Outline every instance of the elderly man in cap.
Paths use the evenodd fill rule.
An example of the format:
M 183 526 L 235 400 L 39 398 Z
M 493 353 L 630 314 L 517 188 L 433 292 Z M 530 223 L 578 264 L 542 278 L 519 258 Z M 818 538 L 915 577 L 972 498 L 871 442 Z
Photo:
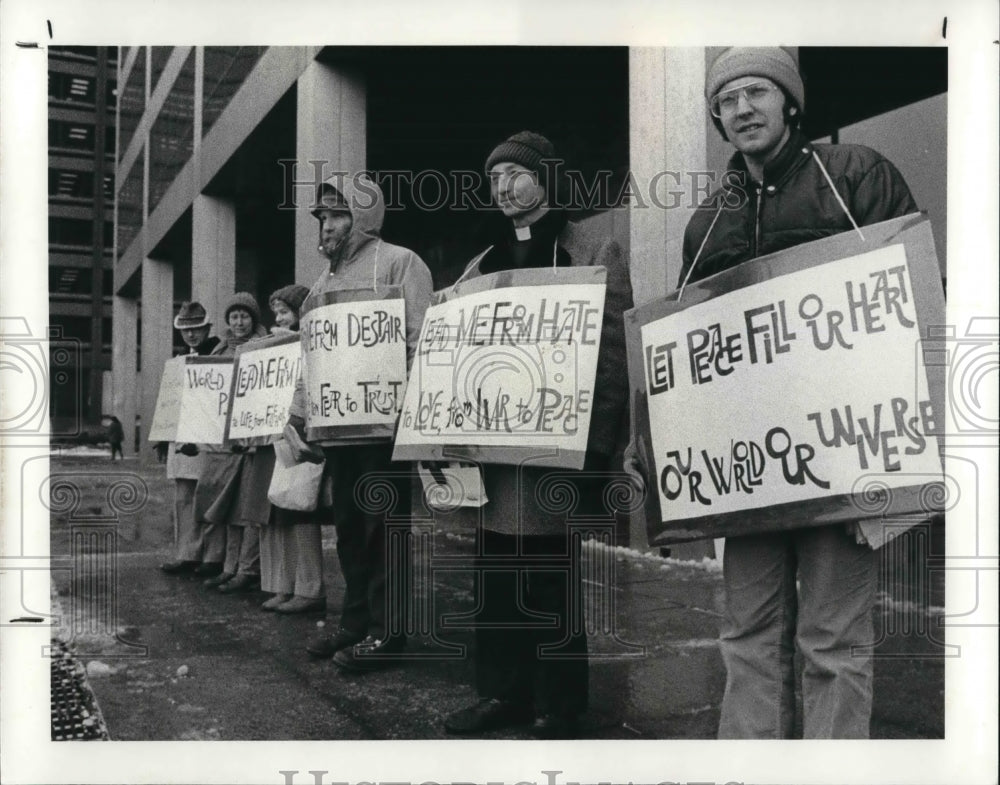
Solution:
M 724 553 L 726 608 L 720 647 L 728 671 L 719 729 L 719 738 L 788 738 L 793 733 L 795 702 L 794 655 L 796 644 L 802 655 L 803 733 L 806 738 L 868 738 L 872 699 L 872 661 L 858 649 L 873 642 L 872 612 L 877 581 L 875 552 L 857 535 L 856 526 L 839 524 L 727 538 Z M 715 128 L 737 148 L 728 168 L 738 174 L 700 206 L 685 230 L 681 287 L 755 258 L 824 237 L 914 212 L 917 208 L 898 169 L 877 152 L 858 145 L 812 145 L 798 128 L 805 108 L 804 86 L 796 61 L 786 50 L 775 48 L 727 48 L 707 70 L 706 97 Z
M 488 502 L 481 511 L 474 591 L 477 597 L 474 652 L 477 702 L 446 717 L 445 728 L 451 734 L 475 734 L 530 722 L 532 735 L 542 738 L 572 738 L 579 734 L 588 699 L 587 633 L 572 620 L 583 618 L 583 598 L 579 567 L 580 543 L 570 536 L 568 514 L 545 511 L 536 494 L 558 472 L 527 464 L 483 466 L 483 480 Z M 495 272 L 531 268 L 602 266 L 607 269 L 607 287 L 584 472 L 572 480 L 580 501 L 574 515 L 606 514 L 602 494 L 618 439 L 627 432 L 627 377 L 625 365 L 623 312 L 633 305 L 626 258 L 618 242 L 587 225 L 571 222 L 558 199 L 558 160 L 552 142 L 541 134 L 523 130 L 500 143 L 488 156 L 485 167 L 490 179 L 491 193 L 501 216 L 492 245 L 471 261 L 462 277 L 470 278 Z M 538 618 L 551 617 L 551 625 L 539 626 Z M 498 559 L 510 565 L 497 570 Z M 567 555 L 573 566 L 567 574 Z
M 199 576 L 210 577 L 221 572 L 225 551 L 225 533 L 220 526 L 195 520 L 194 504 L 195 490 L 203 469 L 204 457 L 194 444 L 177 445 L 167 444 L 167 478 L 175 481 L 175 501 L 174 505 L 176 548 L 176 559 L 161 565 L 160 569 L 169 574 L 193 573 Z M 197 301 L 183 303 L 174 323 L 191 355 L 209 355 L 219 343 L 219 338 L 208 336 L 211 326 L 205 308 Z

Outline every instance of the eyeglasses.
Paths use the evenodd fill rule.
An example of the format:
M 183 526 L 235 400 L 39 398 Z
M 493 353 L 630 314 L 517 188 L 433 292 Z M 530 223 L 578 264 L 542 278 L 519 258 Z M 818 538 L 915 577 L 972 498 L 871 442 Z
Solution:
M 767 82 L 755 82 L 740 87 L 720 92 L 711 98 L 710 105 L 711 114 L 717 118 L 721 118 L 725 114 L 730 115 L 736 112 L 740 95 L 750 104 L 756 107 L 771 94 L 780 90 L 774 85 Z

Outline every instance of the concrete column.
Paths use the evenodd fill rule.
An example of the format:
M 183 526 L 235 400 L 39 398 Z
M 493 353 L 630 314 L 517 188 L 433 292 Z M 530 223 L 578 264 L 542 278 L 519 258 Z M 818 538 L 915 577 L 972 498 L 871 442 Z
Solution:
M 717 179 L 707 173 L 706 126 L 708 122 L 703 95 L 706 53 L 704 47 L 673 47 L 669 48 L 631 48 L 629 72 L 630 108 L 630 168 L 641 199 L 633 198 L 630 214 L 630 268 L 635 304 L 639 305 L 661 298 L 676 288 L 681 267 L 684 230 L 696 205 L 708 195 Z M 671 555 L 678 558 L 697 559 L 713 553 L 711 540 L 671 547 Z M 630 547 L 641 549 L 646 545 L 645 520 L 641 511 L 631 517 Z
M 147 442 L 147 437 L 155 408 L 164 362 L 172 357 L 173 283 L 173 268 L 170 263 L 146 257 L 142 264 L 141 276 L 142 296 L 141 335 L 141 370 L 140 374 L 141 404 L 140 456 L 145 460 L 154 461 L 154 455 Z
M 297 81 L 297 105 L 296 168 L 286 176 L 294 182 L 290 201 L 297 205 L 295 228 L 295 281 L 310 286 L 323 268 L 324 260 L 318 252 L 318 224 L 308 209 L 313 203 L 316 185 L 335 172 L 359 172 L 366 166 L 366 87 L 362 76 L 349 70 L 313 61 Z
M 123 450 L 125 455 L 135 455 L 134 436 L 140 393 L 137 377 L 136 361 L 138 324 L 138 302 L 134 298 L 114 296 L 112 307 L 112 402 L 111 413 L 115 414 L 122 422 L 125 435 Z
M 235 290 L 236 270 L 236 206 L 228 200 L 200 194 L 193 200 L 192 211 L 193 219 L 192 242 L 192 299 L 200 302 L 206 307 L 210 319 L 213 323 L 213 333 L 220 334 L 223 329 L 223 309 Z
M 698 187 L 706 187 L 706 177 L 698 173 L 706 171 L 706 115 L 703 95 L 705 51 L 702 47 L 630 48 L 630 167 L 643 201 L 634 199 L 630 217 L 631 276 L 637 306 L 675 290 L 680 269 L 683 234 L 694 204 L 708 194 L 696 192 Z

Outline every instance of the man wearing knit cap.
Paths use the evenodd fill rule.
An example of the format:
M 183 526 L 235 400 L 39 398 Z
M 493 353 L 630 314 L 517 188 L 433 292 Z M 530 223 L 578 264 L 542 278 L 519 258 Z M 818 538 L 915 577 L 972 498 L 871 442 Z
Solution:
M 194 508 L 195 488 L 203 470 L 204 456 L 194 444 L 182 445 L 164 442 L 157 445 L 157 451 L 165 450 L 167 475 L 175 483 L 174 506 L 176 541 L 176 559 L 160 565 L 160 569 L 169 574 L 193 573 L 207 578 L 221 573 L 225 546 L 224 529 L 214 524 L 197 521 Z M 192 355 L 209 355 L 219 343 L 218 337 L 208 337 L 211 325 L 204 307 L 197 301 L 183 303 L 173 323 Z
M 720 645 L 728 673 L 719 726 L 719 738 L 789 738 L 794 724 L 795 694 L 793 656 L 797 644 L 802 655 L 803 733 L 806 738 L 868 738 L 872 696 L 872 659 L 851 649 L 873 643 L 872 614 L 877 577 L 876 553 L 858 535 L 856 525 L 838 524 L 727 538 L 724 554 L 726 609 Z M 685 230 L 680 287 L 763 255 L 914 212 L 916 206 L 898 169 L 876 151 L 857 145 L 822 145 L 810 143 L 797 127 L 806 107 L 803 83 L 795 59 L 782 48 L 725 49 L 707 71 L 705 93 L 711 117 L 721 134 L 737 148 L 728 168 L 737 174 L 700 206 Z
M 522 466 L 489 464 L 481 467 L 488 504 L 476 511 L 479 543 L 474 585 L 477 598 L 474 652 L 477 702 L 446 717 L 445 728 L 452 734 L 476 734 L 533 721 L 531 733 L 542 738 L 571 738 L 577 736 L 588 701 L 587 635 L 570 620 L 583 618 L 579 541 L 569 538 L 567 514 L 544 510 L 536 495 L 552 472 L 528 463 Z M 553 197 L 557 159 L 552 143 L 540 134 L 523 130 L 500 143 L 486 158 L 492 196 L 504 218 L 490 247 L 473 259 L 462 276 L 466 278 L 507 270 L 577 266 L 604 266 L 607 271 L 605 306 L 583 476 L 572 479 L 579 501 L 573 514 L 607 516 L 602 500 L 606 477 L 620 437 L 627 432 L 627 377 L 625 363 L 623 312 L 633 305 L 626 258 L 618 242 L 587 225 L 570 222 Z M 539 627 L 539 616 L 552 618 L 551 626 Z M 567 553 L 574 564 L 567 578 Z M 510 567 L 495 569 L 498 558 Z

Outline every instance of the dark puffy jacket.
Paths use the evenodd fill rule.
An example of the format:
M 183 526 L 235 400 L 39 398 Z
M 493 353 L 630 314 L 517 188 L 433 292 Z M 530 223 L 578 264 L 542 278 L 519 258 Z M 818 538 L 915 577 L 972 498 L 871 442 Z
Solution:
M 859 227 L 918 211 L 903 177 L 893 164 L 874 150 L 860 145 L 828 145 L 811 143 L 795 130 L 778 156 L 764 167 L 764 183 L 754 184 L 739 153 L 732 157 L 724 185 L 701 204 L 685 230 L 682 270 L 678 284 L 682 284 L 696 256 L 698 262 L 687 282 L 697 281 L 738 265 L 744 261 L 852 229 L 851 222 L 838 201 L 814 156 L 818 156 Z

